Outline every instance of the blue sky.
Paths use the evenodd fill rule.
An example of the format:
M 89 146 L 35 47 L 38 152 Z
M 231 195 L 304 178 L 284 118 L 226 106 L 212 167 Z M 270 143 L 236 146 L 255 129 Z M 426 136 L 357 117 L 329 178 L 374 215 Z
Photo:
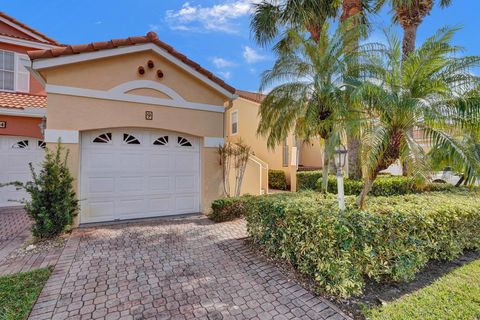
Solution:
M 155 31 L 161 39 L 222 78 L 228 83 L 239 89 L 254 91 L 258 89 L 260 74 L 272 65 L 274 58 L 268 49 L 259 48 L 251 38 L 249 27 L 250 4 L 256 0 L 204 0 L 200 1 L 158 0 L 117 1 L 103 0 L 51 0 L 47 1 L 29 0 L 3 0 L 1 10 L 62 43 L 77 44 L 145 34 L 151 30 Z M 480 10 L 480 0 L 454 0 L 450 8 L 440 9 L 437 5 L 430 16 L 426 18 L 419 30 L 417 42 L 420 43 L 439 28 L 446 25 L 464 27 L 455 36 L 455 43 L 466 48 L 466 55 L 480 55 L 480 19 L 477 14 Z M 376 16 L 370 18 L 374 26 L 371 39 L 381 39 L 381 29 L 391 25 L 391 15 L 387 7 Z M 401 33 L 400 29 L 396 27 L 397 32 Z

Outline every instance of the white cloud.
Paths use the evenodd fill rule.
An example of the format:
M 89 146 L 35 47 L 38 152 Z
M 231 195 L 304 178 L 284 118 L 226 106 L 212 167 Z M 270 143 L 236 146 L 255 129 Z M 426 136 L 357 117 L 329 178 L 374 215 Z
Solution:
M 226 0 L 223 2 L 209 7 L 205 7 L 200 4 L 196 5 L 186 1 L 179 10 L 167 10 L 165 17 L 167 22 L 172 29 L 177 30 L 213 31 L 218 31 L 230 33 L 237 33 L 237 26 L 234 21 L 249 14 L 252 8 L 252 4 L 260 1 L 258 0 Z
M 221 76 L 219 77 L 221 77 L 225 79 L 230 79 L 232 74 L 231 73 L 230 71 L 221 71 L 217 73 Z
M 248 46 L 246 46 L 244 47 L 243 56 L 245 60 L 248 64 L 251 64 L 267 59 L 267 57 L 259 53 L 254 49 Z
M 235 65 L 233 62 L 223 58 L 218 57 L 214 57 L 212 60 L 213 64 L 218 68 L 220 69 L 234 66 Z
M 157 24 L 149 24 L 149 31 L 158 31 L 160 28 L 161 27 Z

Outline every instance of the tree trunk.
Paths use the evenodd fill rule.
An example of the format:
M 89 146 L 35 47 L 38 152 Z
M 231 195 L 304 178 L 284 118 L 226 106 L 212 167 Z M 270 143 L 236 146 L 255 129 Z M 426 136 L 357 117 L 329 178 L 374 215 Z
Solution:
M 403 61 L 407 58 L 409 54 L 415 50 L 416 36 L 417 34 L 418 24 L 411 24 L 413 25 L 406 26 L 404 29 L 404 34 L 402 43 Z
M 323 164 L 322 173 L 322 192 L 326 194 L 327 192 L 328 194 L 328 184 L 329 166 L 329 158 L 327 153 L 325 149 L 324 154 Z
M 404 29 L 404 34 L 402 42 L 402 48 L 403 56 L 402 55 L 403 62 L 407 58 L 409 54 L 415 50 L 416 37 L 417 31 L 419 24 L 411 24 L 413 25 L 405 26 Z M 402 162 L 402 175 L 404 176 L 408 176 L 409 171 L 410 171 L 406 162 Z M 413 138 L 413 128 L 409 130 L 409 132 Z
M 348 137 L 348 143 L 347 147 L 348 151 L 348 178 L 355 180 L 360 180 L 362 177 L 362 172 L 360 158 L 361 144 L 359 139 L 355 137 Z
M 362 174 L 360 158 L 361 144 L 360 139 L 353 134 L 347 137 L 348 161 L 348 178 L 355 180 L 359 180 L 362 178 Z M 344 22 L 349 19 L 353 17 L 358 16 L 362 13 L 363 8 L 362 4 L 362 0 L 342 0 L 342 10 L 341 21 Z M 360 19 L 354 19 L 346 26 L 348 31 L 350 29 L 353 27 L 358 23 L 359 23 Z
M 371 189 L 372 186 L 377 176 L 379 171 L 376 170 L 373 174 L 372 176 L 368 176 L 365 180 L 365 183 L 363 188 L 358 198 L 357 199 L 357 205 L 360 209 L 364 209 L 365 207 L 366 198 Z
M 462 174 L 462 175 L 459 180 L 456 184 L 455 187 L 460 187 L 465 180 L 466 182 L 465 175 L 466 174 Z
M 342 11 L 341 20 L 342 22 L 351 18 L 352 17 L 356 16 L 358 14 L 362 13 L 363 8 L 362 4 L 362 0 L 342 0 Z

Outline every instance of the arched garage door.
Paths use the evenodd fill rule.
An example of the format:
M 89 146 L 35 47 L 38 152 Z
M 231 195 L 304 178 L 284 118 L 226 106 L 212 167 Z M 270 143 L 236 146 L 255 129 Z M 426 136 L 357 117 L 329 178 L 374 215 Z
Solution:
M 155 130 L 125 128 L 86 132 L 82 134 L 81 161 L 81 223 L 152 217 L 179 214 L 200 212 L 200 156 L 198 138 L 177 133 Z
M 26 182 L 32 179 L 29 163 L 32 163 L 37 170 L 44 158 L 44 153 L 45 143 L 38 139 L 27 137 L 5 136 L 0 136 L 0 183 L 4 183 L 16 181 Z M 0 207 L 11 206 L 18 206 L 23 204 L 16 201 L 28 198 L 28 195 L 22 190 L 18 190 L 10 185 L 9 187 L 0 188 Z

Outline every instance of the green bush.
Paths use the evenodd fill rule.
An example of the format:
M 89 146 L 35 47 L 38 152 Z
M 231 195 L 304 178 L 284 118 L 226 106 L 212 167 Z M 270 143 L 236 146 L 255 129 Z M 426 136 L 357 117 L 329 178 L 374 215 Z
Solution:
M 286 190 L 287 188 L 287 183 L 285 173 L 283 170 L 268 170 L 269 187 L 273 189 L 282 190 Z
M 229 197 L 218 199 L 212 202 L 211 206 L 212 210 L 208 217 L 212 220 L 216 222 L 221 222 L 230 221 L 241 217 L 245 215 L 249 208 L 250 203 L 254 197 L 249 195 L 245 195 L 238 197 Z
M 403 195 L 413 193 L 419 193 L 429 191 L 452 191 L 456 188 L 451 184 L 431 183 L 421 187 L 416 185 L 411 178 L 400 176 L 381 175 L 377 178 L 372 186 L 370 193 L 373 196 L 382 196 Z M 345 195 L 359 195 L 364 185 L 363 181 L 344 179 L 344 189 Z M 337 178 L 334 176 L 329 176 L 328 183 L 328 191 L 333 194 L 337 194 Z M 321 192 L 322 180 L 321 178 L 316 181 L 316 190 Z
M 298 171 L 296 175 L 297 177 L 297 189 L 298 191 L 305 190 L 315 190 L 317 181 L 319 179 L 321 179 L 322 175 L 322 171 Z
M 26 183 L 16 182 L 10 183 L 19 189 L 23 189 L 29 194 L 31 199 L 25 202 L 25 209 L 27 213 L 33 220 L 32 231 L 33 236 L 39 239 L 46 239 L 55 237 L 65 231 L 66 227 L 72 224 L 74 216 L 78 214 L 78 201 L 73 186 L 73 178 L 70 173 L 67 164 L 68 150 L 63 157 L 64 149 L 59 142 L 56 151 L 46 150 L 45 159 L 39 172 L 36 172 L 30 162 L 30 168 L 32 175 L 32 180 Z
M 389 197 L 372 197 L 367 200 L 368 209 L 363 211 L 355 208 L 354 197 L 346 197 L 347 210 L 339 213 L 337 201 L 334 195 L 323 195 L 312 191 L 294 194 L 280 194 L 258 197 L 246 215 L 248 231 L 254 242 L 263 246 L 269 254 L 287 260 L 301 272 L 310 276 L 328 293 L 343 297 L 360 294 L 366 277 L 379 281 L 399 281 L 410 280 L 431 259 L 452 259 L 469 249 L 480 250 L 480 197 L 467 193 L 428 193 Z

